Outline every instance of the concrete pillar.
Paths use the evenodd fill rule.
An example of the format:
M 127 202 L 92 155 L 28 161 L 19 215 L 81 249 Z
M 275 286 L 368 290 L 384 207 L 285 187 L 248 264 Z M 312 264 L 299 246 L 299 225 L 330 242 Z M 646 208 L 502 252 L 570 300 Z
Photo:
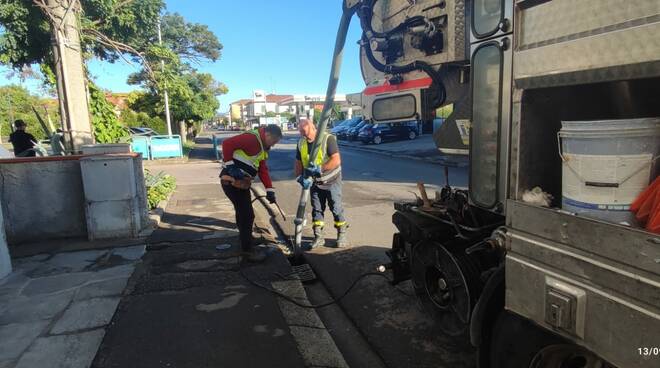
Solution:
M 77 21 L 77 16 L 80 9 L 73 0 L 46 0 L 55 22 L 51 26 L 53 38 L 53 50 L 55 57 L 58 92 L 60 103 L 60 112 L 64 122 L 66 122 L 64 127 L 75 151 L 79 151 L 81 146 L 94 143 L 88 106 L 88 96 L 81 52 L 79 31 Z
M 11 260 L 6 240 L 4 223 L 2 211 L 0 208 L 0 279 L 4 278 L 12 272 Z
M 347 119 L 352 119 L 353 115 L 353 109 L 352 107 L 348 107 L 347 114 Z

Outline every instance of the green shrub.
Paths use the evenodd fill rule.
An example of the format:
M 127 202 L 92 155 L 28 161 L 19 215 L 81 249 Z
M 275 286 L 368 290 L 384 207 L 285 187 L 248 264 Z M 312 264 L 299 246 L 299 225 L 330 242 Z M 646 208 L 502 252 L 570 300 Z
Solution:
M 167 133 L 167 129 L 166 122 L 161 118 L 157 116 L 151 117 L 147 113 L 143 112 L 136 112 L 128 108 L 121 111 L 120 122 L 126 127 L 147 127 L 152 129 L 159 134 L 163 135 Z
M 184 157 L 188 157 L 191 151 L 195 148 L 195 144 L 193 141 L 189 140 L 185 142 L 184 141 L 182 145 L 183 153 Z
M 168 196 L 176 189 L 176 181 L 173 176 L 160 172 L 154 176 L 149 170 L 145 170 L 145 184 L 147 191 L 147 198 L 149 209 L 153 209 L 157 207 L 160 202 L 168 198 Z
M 97 86 L 90 82 L 88 86 L 90 99 L 89 104 L 92 125 L 96 142 L 101 144 L 110 143 L 119 143 L 128 141 L 130 138 L 130 131 L 121 125 L 114 111 L 114 106 L 107 100 L 103 91 Z

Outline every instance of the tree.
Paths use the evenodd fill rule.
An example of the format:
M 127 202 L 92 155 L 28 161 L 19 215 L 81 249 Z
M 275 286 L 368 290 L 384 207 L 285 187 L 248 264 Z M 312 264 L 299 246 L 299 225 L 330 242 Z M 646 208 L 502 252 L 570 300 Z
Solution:
M 210 31 L 206 25 L 194 23 L 187 23 L 183 17 L 177 13 L 167 14 L 162 18 L 163 41 L 166 48 L 170 50 L 181 58 L 193 62 L 198 63 L 205 60 L 217 61 L 221 55 L 222 45 L 214 34 Z
M 167 14 L 162 17 L 163 46 L 159 45 L 157 39 L 157 23 L 164 6 L 164 0 L 72 0 L 80 9 L 81 48 L 86 59 L 93 57 L 112 62 L 120 60 L 140 62 L 144 70 L 131 78 L 133 83 L 142 85 L 151 96 L 152 108 L 158 107 L 155 97 L 166 87 L 172 96 L 172 103 L 177 106 L 180 116 L 187 118 L 207 115 L 206 109 L 198 104 L 214 102 L 208 99 L 208 93 L 198 96 L 192 94 L 197 90 L 221 92 L 227 88 L 216 82 L 210 83 L 207 77 L 193 74 L 194 70 L 190 65 L 204 60 L 217 61 L 221 55 L 222 45 L 214 34 L 205 25 L 187 22 L 179 14 Z M 54 82 L 54 60 L 51 48 L 51 28 L 48 18 L 49 10 L 45 0 L 2 0 L 0 4 L 0 26 L 3 31 L 0 35 L 0 62 L 18 70 L 39 63 L 47 81 Z M 166 66 L 162 71 L 157 67 L 161 60 L 165 60 Z M 212 104 L 206 108 L 216 106 Z
M 128 54 L 137 60 L 148 47 L 155 42 L 157 22 L 160 13 L 165 6 L 163 0 L 77 0 L 81 10 L 80 25 L 82 47 L 88 57 L 95 56 L 103 60 L 115 61 Z M 0 4 L 0 24 L 4 28 L 0 40 L 0 61 L 17 69 L 34 64 L 52 64 L 51 39 L 51 28 L 43 8 L 46 3 L 42 0 L 3 0 Z
M 121 112 L 119 120 L 122 125 L 126 127 L 147 127 L 153 129 L 156 133 L 161 134 L 167 134 L 166 122 L 161 118 L 157 116 L 151 116 L 144 112 L 137 112 L 129 108 L 124 108 Z
M 168 89 L 170 96 L 170 110 L 173 121 L 178 122 L 183 121 L 187 122 L 209 120 L 214 117 L 219 106 L 219 102 L 216 97 L 227 92 L 226 86 L 214 80 L 210 74 L 192 71 L 180 75 L 170 81 Z M 157 92 L 157 86 L 152 83 L 147 83 L 148 92 L 137 95 L 133 100 L 129 99 L 129 104 L 132 109 L 160 116 L 164 115 L 164 106 L 162 100 Z
M 131 106 L 134 110 L 164 116 L 164 106 L 161 95 L 163 90 L 167 89 L 170 99 L 170 110 L 173 123 L 199 121 L 212 119 L 219 105 L 216 97 L 227 92 L 227 87 L 223 84 L 215 81 L 210 74 L 196 72 L 192 65 L 203 60 L 216 61 L 221 55 L 222 45 L 214 34 L 204 25 L 186 23 L 180 14 L 165 14 L 162 21 L 163 35 L 163 45 L 151 46 L 144 57 L 152 64 L 164 60 L 164 66 L 150 71 L 145 68 L 129 77 L 129 83 L 142 86 L 146 92 L 133 102 Z
M 286 121 L 290 121 L 293 117 L 295 121 L 295 115 L 293 113 L 287 112 L 283 112 L 279 114 L 281 117 L 281 118 L 288 120 Z

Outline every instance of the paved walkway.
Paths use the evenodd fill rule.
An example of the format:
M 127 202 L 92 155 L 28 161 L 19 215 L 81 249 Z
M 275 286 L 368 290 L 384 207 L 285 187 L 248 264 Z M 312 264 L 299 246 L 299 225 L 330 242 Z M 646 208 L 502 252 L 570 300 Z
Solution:
M 184 164 L 159 167 L 176 177 L 179 184 L 167 208 L 159 229 L 154 232 L 148 242 L 148 251 L 133 275 L 92 366 L 97 368 L 120 367 L 347 367 L 345 362 L 315 311 L 298 307 L 252 284 L 248 279 L 279 290 L 308 304 L 301 282 L 289 276 L 292 271 L 287 259 L 274 247 L 266 249 L 271 253 L 266 262 L 256 265 L 239 262 L 238 238 L 233 209 L 217 182 L 218 164 Z M 266 244 L 275 242 L 266 226 L 264 215 L 258 215 L 255 233 Z M 203 159 L 213 152 L 194 152 L 190 155 Z M 205 144 L 200 149 L 208 150 Z
M 149 165 L 152 172 L 165 171 L 177 177 L 178 187 L 170 201 L 160 226 L 149 238 L 146 245 L 109 249 L 38 255 L 14 260 L 15 272 L 0 281 L 0 368 L 175 367 L 347 367 L 345 360 L 314 310 L 301 308 L 252 283 L 277 290 L 302 303 L 309 303 L 301 283 L 295 276 L 285 257 L 272 244 L 274 240 L 266 226 L 267 213 L 258 211 L 255 232 L 271 254 L 266 262 L 256 265 L 239 263 L 238 236 L 231 204 L 221 191 L 217 178 L 219 167 L 206 137 L 201 137 L 199 148 L 191 152 L 195 162 L 173 164 Z
M 105 329 L 112 318 L 128 279 L 145 249 L 144 245 L 106 250 L 95 250 L 53 254 L 43 254 L 14 260 L 14 272 L 0 282 L 0 368 L 64 367 L 69 368 L 84 368 L 90 365 L 104 336 Z

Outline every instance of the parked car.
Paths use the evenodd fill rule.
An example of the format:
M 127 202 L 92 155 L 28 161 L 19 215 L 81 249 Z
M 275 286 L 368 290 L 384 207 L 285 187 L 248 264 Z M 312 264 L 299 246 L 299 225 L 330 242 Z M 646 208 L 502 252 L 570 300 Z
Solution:
M 131 135 L 138 136 L 150 136 L 159 135 L 153 129 L 146 127 L 130 127 L 129 129 L 131 133 Z
M 332 135 L 337 135 L 338 130 L 339 130 L 349 121 L 347 120 L 341 120 L 343 121 L 338 121 L 334 123 L 334 126 L 330 129 L 330 133 L 334 134 Z
M 362 120 L 361 118 L 352 118 L 354 119 L 347 120 L 347 122 L 343 124 L 342 125 L 334 134 L 336 135 L 338 139 L 347 139 L 348 134 L 348 130 L 357 126 Z
M 392 123 L 379 123 L 365 126 L 358 135 L 359 140 L 366 144 L 372 143 L 379 144 L 385 141 L 407 139 L 411 140 L 416 139 L 419 134 L 419 126 L 417 121 L 408 121 L 410 122 Z
M 328 128 L 331 129 L 337 126 L 341 123 L 345 121 L 346 120 L 331 120 L 328 125 Z
M 346 139 L 349 141 L 353 141 L 358 139 L 358 135 L 361 129 L 369 123 L 367 120 L 363 120 L 358 124 L 354 127 L 346 130 Z

